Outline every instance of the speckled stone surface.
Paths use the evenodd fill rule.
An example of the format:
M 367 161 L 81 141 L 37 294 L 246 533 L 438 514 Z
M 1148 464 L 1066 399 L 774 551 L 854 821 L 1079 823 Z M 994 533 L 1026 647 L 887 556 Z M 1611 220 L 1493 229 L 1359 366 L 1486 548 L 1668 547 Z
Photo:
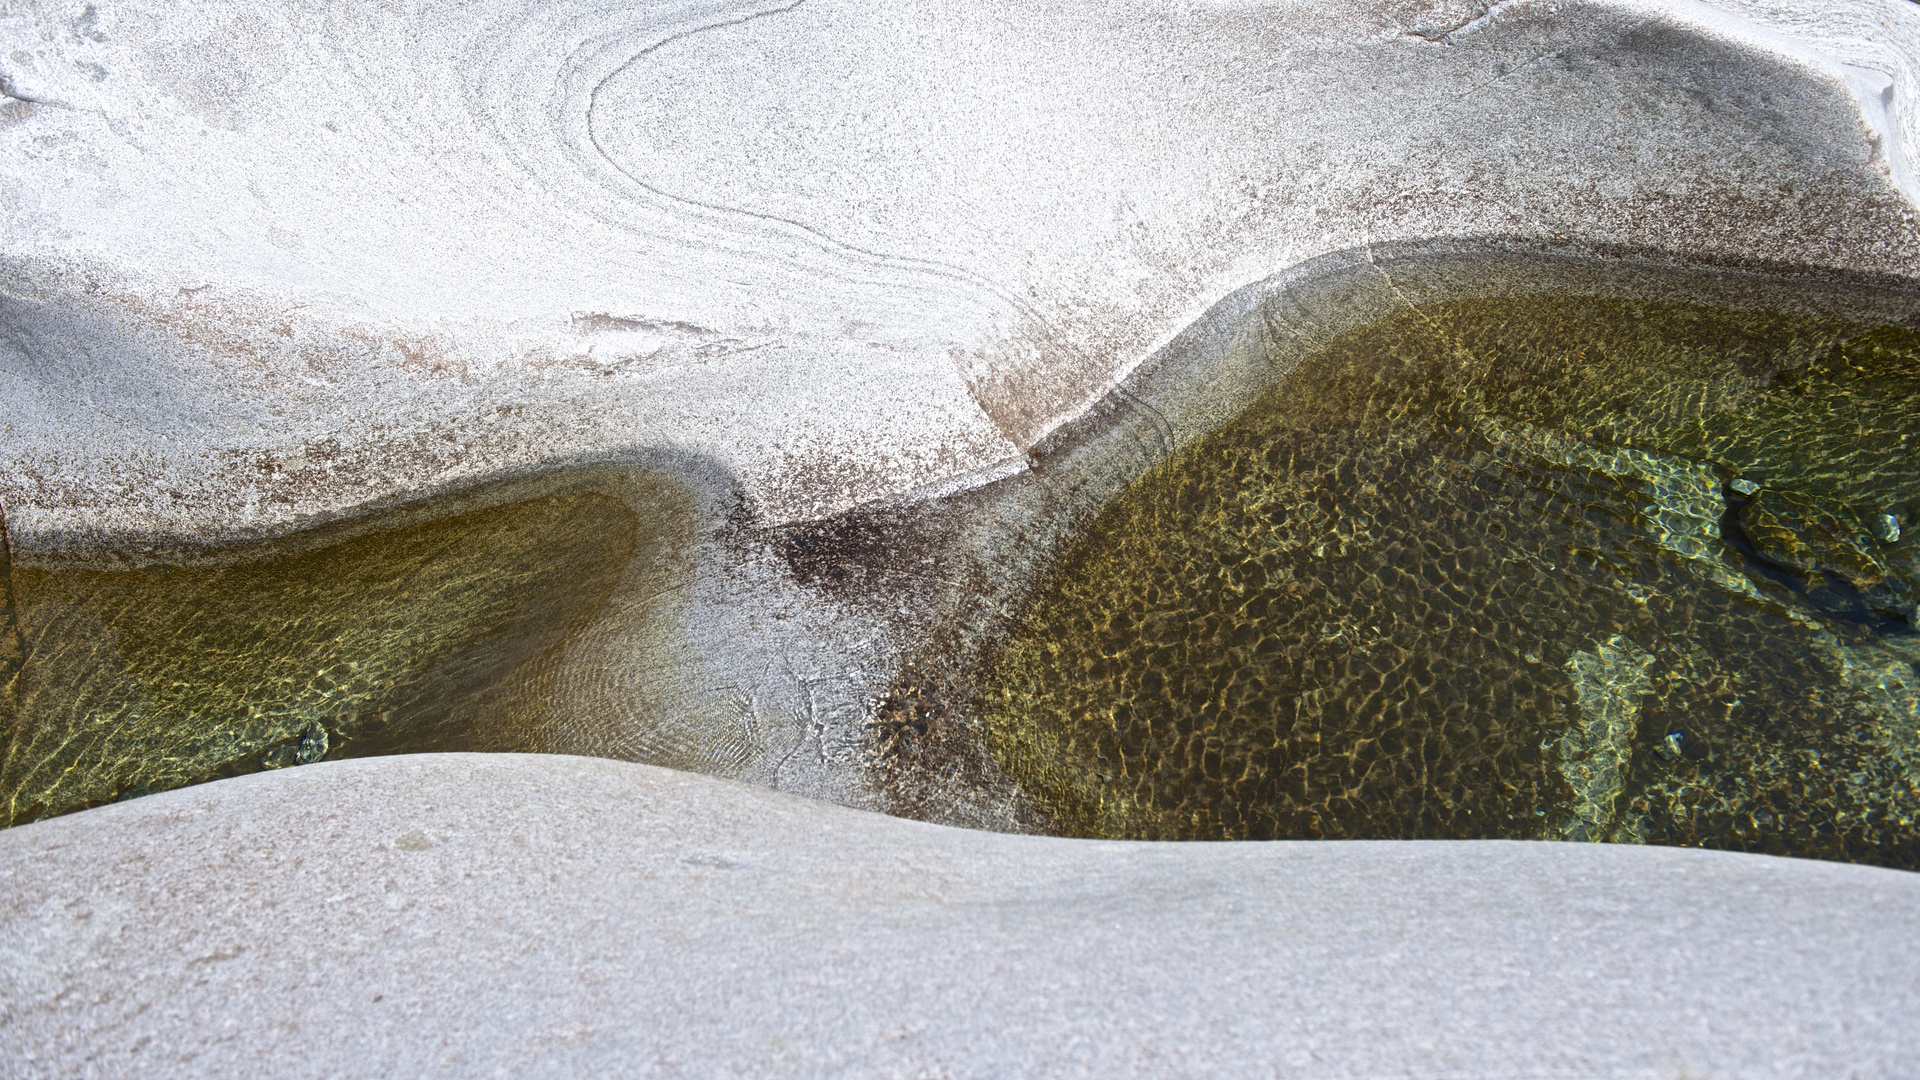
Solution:
M 1343 0 L 1320 3 L 908 3 L 861 0 L 563 0 L 267 6 L 237 2 L 17 0 L 0 10 L 0 492 L 19 551 L 68 550 L 153 538 L 253 535 L 366 503 L 589 457 L 669 453 L 706 459 L 736 480 L 752 514 L 766 521 L 808 520 L 875 499 L 1003 469 L 1234 290 L 1333 252 L 1440 237 L 1504 237 L 1650 248 L 1689 258 L 1920 274 L 1910 159 L 1920 14 L 1908 0 L 1753 0 L 1725 8 L 1683 0 Z
M 701 481 L 710 517 L 772 528 L 1026 470 L 1030 451 L 1236 295 L 1312 264 L 1430 240 L 1574 244 L 1702 264 L 1920 277 L 1914 170 L 1920 7 L 1905 0 L 1552 0 L 1169 4 L 498 0 L 308 5 L 16 0 L 0 3 L 0 504 L 21 563 L 274 534 L 368 507 L 584 461 L 632 462 Z M 648 767 L 571 758 L 431 757 L 318 764 L 169 793 L 0 833 L 0 1076 L 700 1076 L 1903 1077 L 1920 1057 L 1920 879 L 1873 869 L 1683 851 L 1521 844 L 1120 845 L 953 831 Z M 738 559 L 715 525 L 692 560 L 682 712 L 755 741 L 735 776 L 874 806 L 858 740 L 901 655 L 880 622 L 794 592 L 773 556 Z
M 1219 358 L 1262 302 L 1334 265 L 1370 270 L 1386 303 L 1418 293 L 1391 258 L 1424 245 L 1520 248 L 1745 272 L 1780 268 L 1897 283 L 1920 279 L 1912 156 L 1920 82 L 1920 7 L 1906 0 L 1328 0 L 1316 3 L 883 3 L 864 0 L 496 0 L 272 6 L 233 2 L 19 0 L 0 7 L 0 510 L 15 563 L 32 568 L 253 539 L 593 462 L 661 471 L 699 491 L 701 519 L 671 643 L 626 643 L 584 666 L 678 704 L 663 721 L 732 749 L 663 760 L 864 807 L 889 805 L 865 769 L 873 705 L 929 628 L 923 561 L 835 597 L 794 583 L 792 545 L 769 532 L 1035 474 L 1051 439 L 1130 393 L 1120 380 L 1163 367 L 1214 372 L 1171 421 L 1203 428 L 1229 415 L 1250 360 Z M 1281 337 L 1322 331 L 1289 311 Z
M 1860 867 L 1684 850 L 1539 843 L 1161 844 L 1071 841 L 965 831 L 895 819 L 646 766 L 564 757 L 433 755 L 313 765 L 178 791 L 0 832 L 0 1073 L 10 1077 L 652 1076 L 967 1077 L 1285 1076 L 1318 1078 L 1905 1077 L 1920 1051 L 1920 876 Z

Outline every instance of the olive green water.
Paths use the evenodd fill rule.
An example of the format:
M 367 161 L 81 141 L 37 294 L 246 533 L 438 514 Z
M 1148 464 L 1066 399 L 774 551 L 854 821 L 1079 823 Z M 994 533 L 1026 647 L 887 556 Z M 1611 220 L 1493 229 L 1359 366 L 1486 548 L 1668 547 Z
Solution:
M 1348 334 L 1309 359 L 1263 402 L 1155 468 L 1106 507 L 1065 553 L 992 663 L 984 703 L 988 741 L 1001 764 L 1071 835 L 1170 839 L 1516 837 L 1698 845 L 1920 868 L 1920 641 L 1911 628 L 1920 574 L 1920 336 L 1905 330 L 1669 304 L 1557 298 L 1435 304 Z
M 638 551 L 661 546 L 667 534 L 642 523 L 626 502 L 597 491 L 574 491 L 523 499 L 428 521 L 374 522 L 195 563 L 116 571 L 7 568 L 0 676 L 7 678 L 0 722 L 0 796 L 8 825 L 203 780 L 345 756 L 427 750 L 548 750 L 548 702 L 543 696 L 555 655 L 599 613 Z

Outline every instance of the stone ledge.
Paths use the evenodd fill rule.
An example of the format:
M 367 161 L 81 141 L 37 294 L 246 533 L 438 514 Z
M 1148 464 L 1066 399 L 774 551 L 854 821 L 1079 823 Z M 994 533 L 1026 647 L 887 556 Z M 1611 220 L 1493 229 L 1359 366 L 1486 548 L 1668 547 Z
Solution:
M 659 1075 L 1044 1076 L 1284 1075 L 1310 1077 L 1734 1077 L 1894 1075 L 1920 1051 L 1910 1006 L 1920 992 L 1920 877 L 1887 870 L 1690 850 L 1509 842 L 1158 844 L 1075 841 L 967 831 L 896 819 L 649 766 L 554 756 L 431 755 L 327 763 L 184 789 L 0 833 L 1 1071 L 10 1076 Z

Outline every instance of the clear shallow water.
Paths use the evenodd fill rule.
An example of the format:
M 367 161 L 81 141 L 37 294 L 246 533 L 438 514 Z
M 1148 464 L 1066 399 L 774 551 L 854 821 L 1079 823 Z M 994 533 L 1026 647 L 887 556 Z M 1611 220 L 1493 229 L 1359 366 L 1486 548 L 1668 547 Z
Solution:
M 1563 297 L 1433 304 L 1339 338 L 1254 408 L 1155 468 L 1104 509 L 1055 566 L 990 666 L 983 705 L 989 745 L 1004 769 L 1072 835 L 1141 838 L 1528 837 L 1694 845 L 1920 867 L 1920 642 L 1910 627 L 1920 583 L 1920 337 L 1907 330 L 1691 306 Z
M 626 502 L 597 491 L 577 491 L 524 499 L 428 521 L 362 523 L 197 563 L 114 571 L 6 567 L 0 669 L 7 695 L 0 699 L 0 804 L 7 825 L 208 779 L 334 757 L 427 750 L 541 750 L 550 748 L 559 654 L 593 622 L 638 554 L 663 547 L 675 529 L 640 519 Z

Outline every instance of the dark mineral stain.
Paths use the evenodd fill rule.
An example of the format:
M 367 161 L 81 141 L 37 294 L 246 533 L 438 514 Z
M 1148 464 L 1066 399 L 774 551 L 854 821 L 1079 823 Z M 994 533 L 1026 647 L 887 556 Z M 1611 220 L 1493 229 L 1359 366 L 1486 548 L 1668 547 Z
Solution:
M 1260 403 L 1157 466 L 1099 512 L 1045 578 L 987 670 L 982 705 L 988 743 L 1001 766 L 1072 835 L 1169 839 L 1535 837 L 1705 846 L 1920 868 L 1920 639 L 1910 627 L 1920 590 L 1916 521 L 1920 498 L 1920 336 L 1907 329 L 1687 305 L 1560 297 L 1432 304 L 1346 335 L 1313 356 Z
M 904 546 L 899 535 L 899 523 L 879 513 L 858 511 L 817 522 L 806 522 L 777 532 L 777 546 L 794 578 L 802 584 L 834 593 L 859 592 L 871 574 L 892 572 Z
M 0 673 L 9 676 L 0 739 L 0 796 L 8 825 L 223 776 L 335 757 L 428 750 L 540 750 L 543 708 L 538 677 L 543 663 L 593 619 L 638 551 L 659 542 L 624 501 L 594 491 L 577 491 L 532 498 L 391 528 L 360 525 L 338 539 L 321 534 L 210 560 L 114 571 L 10 567 Z

